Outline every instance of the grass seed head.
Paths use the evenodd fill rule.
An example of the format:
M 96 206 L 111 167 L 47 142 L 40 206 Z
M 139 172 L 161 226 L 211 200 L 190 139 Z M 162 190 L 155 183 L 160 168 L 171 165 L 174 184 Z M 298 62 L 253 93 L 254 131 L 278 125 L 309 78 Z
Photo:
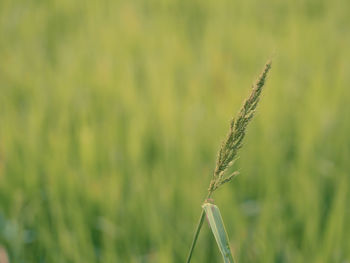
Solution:
M 222 144 L 217 157 L 216 165 L 210 185 L 208 190 L 210 194 L 222 185 L 230 181 L 234 177 L 239 173 L 236 171 L 231 174 L 227 175 L 226 174 L 227 169 L 231 167 L 237 159 L 238 150 L 242 147 L 242 143 L 245 135 L 247 126 L 253 117 L 254 116 L 267 75 L 271 67 L 271 61 L 268 61 L 265 66 L 262 72 L 254 84 L 253 83 L 251 94 L 245 101 L 239 112 L 235 118 L 233 118 L 230 124 L 230 129 L 225 139 Z

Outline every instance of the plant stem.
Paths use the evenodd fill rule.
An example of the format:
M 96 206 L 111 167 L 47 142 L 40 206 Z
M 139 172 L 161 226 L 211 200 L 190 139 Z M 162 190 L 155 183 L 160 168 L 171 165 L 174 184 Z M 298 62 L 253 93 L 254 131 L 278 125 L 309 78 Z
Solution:
M 189 263 L 192 257 L 193 251 L 197 241 L 205 216 L 205 213 L 203 209 L 202 209 L 199 221 L 198 221 L 194 236 L 192 242 L 189 253 L 187 259 L 186 263 Z M 206 199 L 206 200 L 211 197 L 212 191 L 209 191 L 208 195 Z
M 189 263 L 191 259 L 193 251 L 197 241 L 198 237 L 200 231 L 204 220 L 205 214 L 204 210 L 202 208 L 202 210 L 199 221 L 198 222 L 196 229 L 191 246 L 186 262 Z

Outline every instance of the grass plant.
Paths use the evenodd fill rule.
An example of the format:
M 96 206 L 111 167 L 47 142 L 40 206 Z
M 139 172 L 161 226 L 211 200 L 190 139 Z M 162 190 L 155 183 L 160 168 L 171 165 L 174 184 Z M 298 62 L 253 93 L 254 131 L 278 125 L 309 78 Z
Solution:
M 226 173 L 234 163 L 237 158 L 237 154 L 242 145 L 246 132 L 247 125 L 252 119 L 256 111 L 267 75 L 271 67 L 271 61 L 268 61 L 259 77 L 253 85 L 251 93 L 244 103 L 236 117 L 231 120 L 230 129 L 225 140 L 224 140 L 218 153 L 215 169 L 208 189 L 208 193 L 205 202 L 209 199 L 216 190 L 233 179 L 240 172 L 236 171 L 229 174 Z M 186 263 L 189 263 L 192 257 L 193 251 L 197 242 L 198 236 L 204 220 L 205 214 L 203 208 L 197 225 Z

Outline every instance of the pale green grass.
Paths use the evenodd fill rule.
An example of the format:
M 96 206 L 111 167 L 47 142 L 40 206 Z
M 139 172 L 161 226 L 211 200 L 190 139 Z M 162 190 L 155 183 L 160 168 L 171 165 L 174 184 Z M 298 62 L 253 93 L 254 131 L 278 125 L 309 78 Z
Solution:
M 244 102 L 236 116 L 232 118 L 228 132 L 219 149 L 215 167 L 208 189 L 207 198 L 203 201 L 206 202 L 211 198 L 215 191 L 230 181 L 240 173 L 236 170 L 232 172 L 232 167 L 238 158 L 238 151 L 242 148 L 247 126 L 254 116 L 255 114 L 268 73 L 271 67 L 271 61 L 268 61 L 265 65 L 263 70 L 252 87 L 250 94 Z M 186 262 L 189 263 L 191 260 L 205 216 L 209 219 L 209 214 L 207 209 L 203 208 L 197 225 L 194 234 Z M 211 228 L 219 247 L 223 246 L 219 244 L 214 225 L 216 224 L 210 223 Z M 226 257 L 227 252 L 223 253 L 224 261 L 228 260 L 234 262 L 230 251 L 231 258 Z M 225 232 L 219 236 L 225 236 L 227 247 L 229 247 L 226 231 L 220 231 Z M 216 209 L 220 219 L 221 217 L 218 207 L 217 209 Z M 223 223 L 221 223 L 221 229 L 224 229 Z
M 306 262 L 310 263 L 350 261 L 350 217 L 349 213 L 350 127 L 348 119 L 350 111 L 350 67 L 349 0 L 324 1 L 197 1 L 112 1 L 88 3 L 83 1 L 19 1 L 2 0 L 0 6 L 0 242 L 9 252 L 12 262 L 184 262 L 192 234 L 192 226 L 201 210 L 200 206 L 213 170 L 217 148 L 233 113 L 239 110 L 253 76 L 257 75 L 263 61 L 275 50 L 274 67 L 257 114 L 249 129 L 240 158 L 236 164 L 241 173 L 239 180 L 216 192 L 215 200 L 220 206 L 236 262 Z M 205 227 L 192 262 L 221 262 L 211 233 Z

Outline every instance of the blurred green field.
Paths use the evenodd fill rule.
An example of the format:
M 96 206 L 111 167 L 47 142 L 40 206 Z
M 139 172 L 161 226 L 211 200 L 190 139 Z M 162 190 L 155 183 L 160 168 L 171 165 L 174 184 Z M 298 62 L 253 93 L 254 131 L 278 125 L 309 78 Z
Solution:
M 236 167 L 242 173 L 233 182 L 217 192 L 214 197 L 224 219 L 235 257 L 241 263 L 278 262 L 309 263 L 350 262 L 350 121 L 350 4 L 348 0 L 267 1 L 249 0 L 179 0 L 81 1 L 0 0 L 0 245 L 8 251 L 11 261 L 17 263 L 85 262 L 184 262 L 215 163 L 217 150 L 228 129 L 230 118 L 237 112 L 266 60 L 274 53 L 273 65 L 257 115 L 250 126 Z M 221 257 L 209 229 L 205 224 L 192 262 L 221 262 Z

